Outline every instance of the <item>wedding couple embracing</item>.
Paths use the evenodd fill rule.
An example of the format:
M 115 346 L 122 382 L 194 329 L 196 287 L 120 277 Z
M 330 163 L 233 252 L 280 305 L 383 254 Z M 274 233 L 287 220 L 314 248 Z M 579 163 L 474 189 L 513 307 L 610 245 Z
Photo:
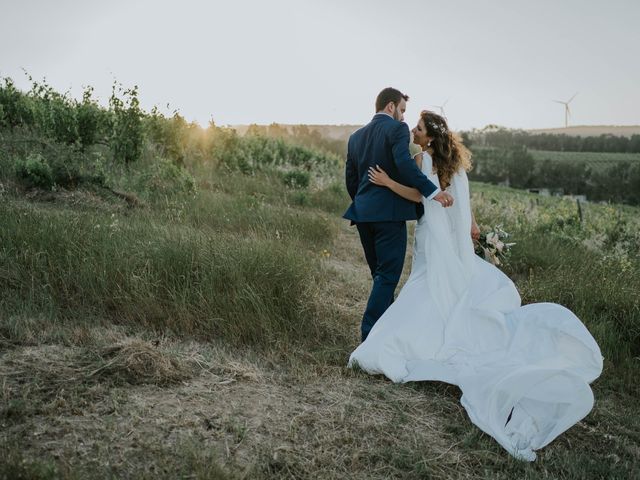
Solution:
M 603 360 L 598 345 L 584 325 L 571 311 L 557 304 L 541 303 L 521 306 L 521 299 L 512 281 L 495 266 L 475 255 L 473 241 L 480 234 L 471 210 L 467 171 L 471 168 L 470 153 L 448 126 L 445 117 L 423 110 L 413 131 L 413 140 L 422 150 L 412 158 L 409 148 L 410 130 L 403 121 L 408 97 L 394 88 L 385 88 L 376 98 L 376 113 L 370 123 L 350 135 L 346 166 L 346 186 L 352 201 L 344 216 L 357 228 L 372 279 L 372 288 L 361 322 L 361 343 L 350 356 L 349 364 L 372 374 L 383 374 L 394 382 L 433 380 L 458 385 L 462 392 L 461 402 L 473 423 L 497 440 L 513 457 L 533 461 L 535 453 L 588 414 L 595 401 L 589 384 L 601 374 Z M 416 220 L 411 274 L 394 301 L 394 293 L 401 276 L 406 252 L 408 220 Z

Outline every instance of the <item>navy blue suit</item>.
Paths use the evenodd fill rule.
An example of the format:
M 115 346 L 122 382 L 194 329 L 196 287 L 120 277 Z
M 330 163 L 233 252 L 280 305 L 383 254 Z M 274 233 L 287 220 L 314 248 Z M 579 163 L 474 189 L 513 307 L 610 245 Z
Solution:
M 409 151 L 410 133 L 407 125 L 385 114 L 377 113 L 371 122 L 351 135 L 349 139 L 346 167 L 346 186 L 352 202 L 343 216 L 357 226 L 366 259 L 372 275 L 373 285 L 362 320 L 361 331 L 363 342 L 375 323 L 393 301 L 395 289 L 401 276 L 406 250 L 407 234 L 405 221 L 419 219 L 424 213 L 424 205 L 404 199 L 386 187 L 375 185 L 368 180 L 368 168 L 378 165 L 395 181 L 418 189 L 425 198 L 431 195 L 438 189 L 418 168 Z

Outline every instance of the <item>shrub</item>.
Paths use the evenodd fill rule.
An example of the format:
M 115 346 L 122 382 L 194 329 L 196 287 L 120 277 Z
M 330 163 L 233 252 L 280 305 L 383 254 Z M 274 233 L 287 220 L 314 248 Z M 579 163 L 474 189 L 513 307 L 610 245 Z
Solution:
M 106 136 L 109 123 L 109 116 L 107 111 L 100 107 L 92 97 L 93 91 L 93 87 L 86 87 L 83 93 L 83 98 L 82 102 L 76 105 L 76 115 L 78 127 L 78 138 L 81 144 L 85 148 L 94 144 Z
M 40 154 L 29 154 L 26 158 L 18 159 L 15 165 L 16 175 L 19 180 L 29 188 L 37 187 L 50 190 L 54 183 L 54 176 L 51 167 Z
M 16 89 L 11 78 L 3 78 L 4 85 L 0 87 L 0 106 L 3 113 L 0 117 L 0 126 L 13 128 L 18 126 L 34 124 L 32 100 Z
M 109 102 L 112 114 L 112 128 L 110 142 L 115 160 L 123 163 L 128 164 L 137 160 L 141 157 L 143 145 L 144 135 L 142 121 L 143 113 L 139 105 L 137 86 L 123 91 L 121 86 L 116 90 L 116 85 L 114 85 Z M 120 98 L 117 93 L 122 94 L 123 98 Z
M 32 101 L 33 125 L 41 132 L 54 141 L 67 144 L 75 144 L 78 140 L 78 122 L 75 109 L 76 101 L 68 96 L 67 93 L 61 94 L 57 92 L 45 82 L 40 83 L 34 80 L 29 75 L 29 79 L 32 83 L 32 88 L 28 95 Z
M 335 155 L 317 151 L 308 148 L 290 144 L 280 139 L 275 139 L 257 135 L 247 135 L 243 137 L 233 137 L 234 141 L 232 147 L 227 146 L 220 148 L 214 141 L 213 156 L 229 170 L 241 171 L 246 174 L 252 174 L 258 171 L 285 172 L 296 172 L 286 175 L 284 178 L 287 185 L 301 187 L 308 186 L 312 183 L 317 186 L 322 184 L 328 179 L 332 179 L 341 174 L 339 158 Z
M 294 188 L 305 188 L 309 186 L 310 180 L 310 173 L 306 172 L 294 170 L 284 174 L 283 179 L 284 183 L 289 187 Z
M 169 196 L 195 193 L 196 188 L 195 181 L 191 174 L 184 168 L 175 164 L 170 160 L 163 158 L 157 158 L 148 165 L 141 166 L 134 183 L 135 189 L 148 197 Z

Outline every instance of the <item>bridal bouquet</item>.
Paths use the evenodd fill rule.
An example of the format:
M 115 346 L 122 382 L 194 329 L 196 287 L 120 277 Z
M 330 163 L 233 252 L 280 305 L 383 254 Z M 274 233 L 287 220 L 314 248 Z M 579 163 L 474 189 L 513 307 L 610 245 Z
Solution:
M 511 248 L 516 243 L 507 243 L 505 240 L 509 238 L 509 234 L 503 230 L 500 224 L 489 231 L 481 233 L 480 238 L 475 243 L 475 252 L 489 262 L 496 266 L 501 265 L 507 258 Z

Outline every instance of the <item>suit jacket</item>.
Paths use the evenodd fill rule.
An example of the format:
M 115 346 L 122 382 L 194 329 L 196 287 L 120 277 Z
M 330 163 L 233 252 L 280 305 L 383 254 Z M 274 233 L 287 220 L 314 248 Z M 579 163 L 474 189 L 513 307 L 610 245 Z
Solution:
M 352 221 L 351 224 L 362 222 L 398 221 L 415 220 L 423 216 L 424 208 L 423 203 L 417 203 L 404 199 L 388 188 L 371 183 L 368 178 L 368 168 L 378 165 L 394 180 L 402 184 L 418 189 L 424 197 L 430 197 L 439 188 L 422 173 L 411 156 L 409 150 L 410 133 L 407 125 L 383 113 L 377 113 L 370 123 L 353 133 L 349 139 L 345 174 L 346 186 L 352 202 L 342 217 Z

